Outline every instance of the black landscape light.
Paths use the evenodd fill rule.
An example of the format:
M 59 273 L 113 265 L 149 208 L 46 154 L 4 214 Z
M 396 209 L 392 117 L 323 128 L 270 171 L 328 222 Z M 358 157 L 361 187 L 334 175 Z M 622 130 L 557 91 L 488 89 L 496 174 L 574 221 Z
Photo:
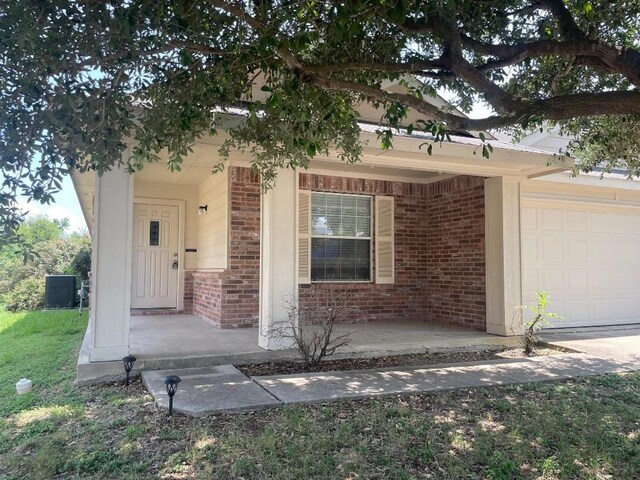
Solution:
M 169 397 L 169 416 L 171 416 L 173 411 L 173 397 L 178 389 L 178 385 L 182 379 L 178 376 L 172 375 L 166 377 L 164 381 L 166 388 L 167 393 Z
M 122 358 L 126 375 L 125 385 L 128 386 L 130 382 L 130 373 L 136 360 L 137 359 L 133 356 L 128 355 Z

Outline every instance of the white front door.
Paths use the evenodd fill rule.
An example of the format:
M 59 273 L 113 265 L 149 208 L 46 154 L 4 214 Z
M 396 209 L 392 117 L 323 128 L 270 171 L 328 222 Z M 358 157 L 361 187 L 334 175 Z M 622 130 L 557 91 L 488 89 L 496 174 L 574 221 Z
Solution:
M 133 211 L 133 225 L 132 285 L 131 308 L 177 308 L 178 274 L 179 210 L 177 206 L 146 204 L 139 204 L 135 203 Z

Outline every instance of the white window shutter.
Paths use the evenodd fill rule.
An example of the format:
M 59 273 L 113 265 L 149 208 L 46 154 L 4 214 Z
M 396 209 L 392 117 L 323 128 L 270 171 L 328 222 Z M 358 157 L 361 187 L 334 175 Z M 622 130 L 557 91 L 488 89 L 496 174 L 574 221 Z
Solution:
M 307 190 L 299 190 L 298 195 L 298 284 L 307 284 L 311 283 L 311 201 L 311 192 Z
M 391 196 L 375 196 L 375 281 L 379 284 L 393 284 L 395 280 L 394 249 L 394 198 Z

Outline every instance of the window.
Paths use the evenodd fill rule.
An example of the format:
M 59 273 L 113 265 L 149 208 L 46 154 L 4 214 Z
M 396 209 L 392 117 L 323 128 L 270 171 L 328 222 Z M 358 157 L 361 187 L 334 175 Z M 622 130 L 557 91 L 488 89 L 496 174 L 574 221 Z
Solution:
M 160 232 L 160 221 L 150 221 L 149 228 L 149 246 L 159 246 Z
M 371 241 L 372 197 L 360 195 L 340 194 L 312 192 L 311 197 L 311 281 L 371 281 Z

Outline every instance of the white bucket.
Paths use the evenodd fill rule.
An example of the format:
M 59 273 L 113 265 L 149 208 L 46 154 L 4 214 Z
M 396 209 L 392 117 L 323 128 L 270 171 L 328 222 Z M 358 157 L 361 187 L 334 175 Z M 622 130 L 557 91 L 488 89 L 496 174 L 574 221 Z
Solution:
M 17 393 L 18 395 L 22 395 L 28 393 L 32 391 L 32 381 L 28 379 L 24 378 L 22 379 L 16 383 L 16 387 Z

